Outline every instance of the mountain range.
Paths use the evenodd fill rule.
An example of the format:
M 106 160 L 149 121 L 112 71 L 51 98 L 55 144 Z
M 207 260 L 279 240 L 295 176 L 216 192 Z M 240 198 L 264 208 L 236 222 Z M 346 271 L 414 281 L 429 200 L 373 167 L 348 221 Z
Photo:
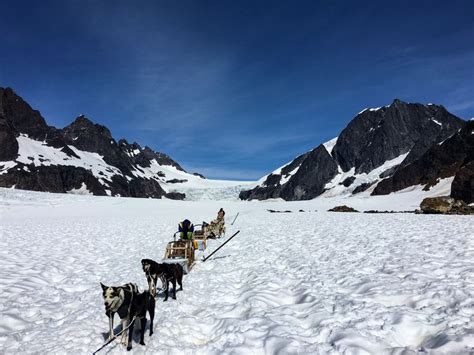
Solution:
M 198 196 L 198 190 L 213 188 L 217 194 L 237 194 L 244 200 L 262 200 L 278 198 L 289 201 L 314 199 L 319 196 L 325 197 L 357 194 L 384 195 L 416 186 L 428 190 L 442 181 L 451 183 L 451 196 L 469 203 L 474 202 L 474 121 L 465 121 L 450 113 L 442 105 L 409 103 L 396 99 L 388 106 L 366 109 L 356 115 L 336 138 L 317 146 L 253 184 L 208 180 L 198 173 L 188 173 L 168 155 L 123 139 L 116 141 L 107 127 L 94 123 L 82 114 L 69 125 L 60 129 L 48 125 L 43 117 L 10 88 L 0 89 L 0 187 L 53 192 L 89 193 L 94 195 L 185 199 L 185 191 Z
M 108 128 L 94 123 L 83 115 L 79 116 L 69 125 L 62 129 L 49 126 L 39 112 L 34 109 L 10 88 L 0 88 L 0 164 L 0 186 L 39 191 L 58 192 L 79 192 L 97 195 L 184 199 L 185 195 L 169 187 L 176 183 L 181 183 L 191 180 L 203 180 L 202 175 L 188 173 L 176 162 L 167 155 L 153 150 L 147 146 L 143 148 L 137 143 L 128 143 L 124 138 L 116 142 Z
M 363 192 L 373 195 L 384 195 L 421 184 L 426 191 L 443 179 L 452 178 L 451 195 L 468 203 L 474 202 L 474 121 L 467 122 L 451 114 L 442 105 L 411 103 L 406 103 L 396 98 L 390 105 L 378 108 L 366 109 L 357 114 L 335 139 L 320 145 L 261 179 L 256 187 L 240 192 L 240 198 L 245 200 L 281 198 L 288 201 L 313 199 L 319 196 L 331 196 L 345 194 L 357 194 Z

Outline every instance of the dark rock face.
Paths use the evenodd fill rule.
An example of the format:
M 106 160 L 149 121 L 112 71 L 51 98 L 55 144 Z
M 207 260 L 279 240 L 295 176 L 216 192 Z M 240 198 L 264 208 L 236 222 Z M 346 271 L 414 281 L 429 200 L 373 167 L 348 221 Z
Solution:
M 282 198 L 286 200 L 308 200 L 316 197 L 322 193 L 327 182 L 331 180 L 336 175 L 338 171 L 337 165 L 329 154 L 324 146 L 322 144 L 309 153 L 301 164 L 300 168 L 284 186 L 281 195 Z
M 386 161 L 390 160 L 410 151 L 406 163 L 413 161 L 419 157 L 432 145 L 449 137 L 453 132 L 462 127 L 464 121 L 452 115 L 441 106 L 433 105 L 409 104 L 395 99 L 392 105 L 375 110 L 366 110 L 355 117 L 341 133 L 333 150 L 332 154 L 336 159 L 343 171 L 348 171 L 355 166 L 356 173 L 366 173 L 381 165 Z
M 239 196 L 242 199 L 257 199 L 261 200 L 271 198 L 276 198 L 280 197 L 288 201 L 295 200 L 306 200 L 314 198 L 323 192 L 325 184 L 333 178 L 337 173 L 337 166 L 334 160 L 329 154 L 322 144 L 308 153 L 300 156 L 287 166 L 281 170 L 281 175 L 270 174 L 266 180 L 263 187 L 257 187 L 251 190 L 241 192 Z M 284 185 L 279 185 L 281 179 L 300 166 L 298 170 Z
M 125 195 L 123 196 L 142 197 L 160 198 L 166 195 L 166 193 L 157 181 L 153 179 L 136 178 L 129 182 L 129 195 Z
M 18 150 L 19 146 L 14 132 L 8 121 L 0 116 L 0 161 L 8 161 L 16 159 L 18 154 Z
M 129 144 L 125 139 L 121 139 L 118 143 L 119 147 L 124 154 L 132 160 L 133 164 L 138 165 L 142 167 L 151 167 L 151 160 L 156 160 L 157 163 L 161 165 L 169 165 L 175 167 L 176 169 L 184 172 L 184 169 L 176 162 L 167 155 L 162 153 L 154 151 L 146 145 L 144 149 L 136 142 Z
M 357 186 L 352 193 L 356 193 L 364 191 L 381 179 L 392 176 L 396 171 L 421 157 L 428 149 L 451 136 L 464 125 L 464 121 L 452 115 L 442 106 L 405 103 L 399 100 L 395 100 L 391 105 L 382 108 L 365 110 L 356 116 L 340 134 L 330 156 L 323 146 L 317 148 L 311 152 L 301 155 L 283 169 L 277 174 L 270 174 L 262 185 L 248 191 L 243 191 L 240 195 L 240 199 L 255 199 L 282 198 L 286 200 L 296 200 L 311 199 L 324 192 L 324 186 L 334 178 L 338 172 L 338 168 L 345 172 L 354 169 L 355 174 L 368 173 L 388 161 L 408 153 L 404 161 L 399 165 L 386 170 L 379 175 L 378 179 Z M 346 187 L 353 186 L 356 177 L 350 176 L 340 183 Z M 299 166 L 299 170 L 287 180 L 287 174 Z
M 283 187 L 280 184 L 282 177 L 288 177 L 289 173 L 300 166 L 309 153 L 306 153 L 298 157 L 289 164 L 281 169 L 281 174 L 273 174 L 268 175 L 262 186 L 259 186 L 251 190 L 245 190 L 240 192 L 239 198 L 243 200 L 253 200 L 251 199 L 263 200 L 271 198 L 279 198 Z
M 353 190 L 352 194 L 356 194 L 365 191 L 373 185 L 375 183 L 363 183 L 359 185 Z
M 165 196 L 166 198 L 174 200 L 183 200 L 185 199 L 185 195 L 184 193 L 174 192 L 168 192 L 170 193 L 166 193 Z
M 242 200 L 253 200 L 251 199 L 263 200 L 273 198 L 278 198 L 281 190 L 279 187 L 257 187 L 251 190 L 244 190 L 239 193 L 239 198 Z
M 0 186 L 39 191 L 64 192 L 81 188 L 85 183 L 87 190 L 96 195 L 105 195 L 160 198 L 166 194 L 160 185 L 159 179 L 165 177 L 164 172 L 159 172 L 152 176 L 145 178 L 141 168 L 150 167 L 153 158 L 160 164 L 173 166 L 179 170 L 184 171 L 179 164 L 175 162 L 166 154 L 155 152 L 149 147 L 141 148 L 137 143 L 129 144 L 124 140 L 116 142 L 107 128 L 101 125 L 95 124 L 81 114 L 73 123 L 61 130 L 47 125 L 40 113 L 32 108 L 9 88 L 5 89 L 0 88 L 0 144 L 2 148 L 0 152 L 0 166 L 2 161 L 13 161 L 17 158 L 19 146 L 16 137 L 23 134 L 34 140 L 44 141 L 46 145 L 59 149 L 71 158 L 80 159 L 71 147 L 84 151 L 96 153 L 102 156 L 105 162 L 120 171 L 107 180 L 102 172 L 96 177 L 91 171 L 81 167 L 63 165 L 43 166 L 27 165 L 17 162 L 15 167 L 9 169 L 0 176 Z M 184 198 L 185 194 L 173 193 L 172 196 L 178 199 Z M 39 157 L 40 163 L 47 160 Z
M 8 88 L 4 89 L 0 87 L 0 117 L 3 117 L 8 120 L 11 127 L 14 131 L 26 134 L 30 137 L 37 140 L 45 140 L 45 139 L 50 128 L 46 123 L 39 111 L 34 110 L 20 97 L 15 94 L 12 89 Z
M 172 180 L 168 180 L 165 182 L 174 184 L 179 183 L 184 183 L 188 181 L 189 180 L 183 179 L 170 179 Z
M 74 189 L 80 189 L 83 183 L 88 187 L 86 188 L 95 195 L 101 196 L 106 195 L 105 189 L 89 171 L 83 168 L 68 166 L 39 166 L 19 164 L 14 169 L 10 169 L 8 174 L 4 174 L 0 175 L 0 186 L 7 187 L 15 186 L 15 188 L 36 191 L 45 191 L 57 193 L 64 193 Z
M 461 167 L 456 174 L 451 187 L 451 197 L 456 199 L 461 200 L 467 203 L 474 203 L 474 160 L 471 160 L 466 164 Z
M 346 187 L 348 187 L 355 181 L 355 177 L 352 176 L 347 178 L 341 183 L 340 184 Z
M 98 153 L 104 157 L 104 161 L 108 164 L 119 168 L 124 174 L 128 175 L 132 169 L 132 163 L 129 157 L 122 151 L 113 138 L 109 130 L 104 126 L 95 124 L 81 114 L 73 123 L 63 129 L 63 134 L 68 144 L 72 145 L 81 150 L 85 151 Z
M 472 198 L 472 189 L 470 190 L 470 184 L 472 180 L 472 163 L 474 156 L 474 121 L 470 121 L 465 123 L 463 128 L 441 144 L 436 144 L 433 146 L 418 159 L 408 165 L 404 166 L 399 169 L 390 177 L 380 182 L 375 189 L 373 195 L 383 195 L 398 191 L 413 185 L 427 185 L 427 189 L 431 186 L 436 184 L 440 179 L 455 176 L 456 183 L 453 182 L 454 194 L 457 198 L 461 199 L 468 203 L 474 202 Z

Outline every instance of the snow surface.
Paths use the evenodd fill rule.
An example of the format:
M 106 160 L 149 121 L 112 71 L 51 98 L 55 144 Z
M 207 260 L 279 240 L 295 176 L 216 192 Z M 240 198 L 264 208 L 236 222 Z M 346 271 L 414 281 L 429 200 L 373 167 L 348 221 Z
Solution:
M 451 216 L 400 214 L 349 214 L 324 212 L 328 204 L 333 206 L 343 197 L 297 202 L 195 202 L 67 195 L 0 189 L 0 347 L 2 353 L 90 353 L 102 345 L 108 329 L 99 282 L 114 286 L 135 281 L 143 291 L 147 284 L 139 263 L 142 258 L 161 259 L 179 220 L 189 218 L 196 223 L 214 218 L 218 209 L 224 207 L 228 223 L 240 212 L 234 226 L 228 225 L 228 235 L 239 229 L 241 233 L 206 263 L 199 262 L 184 279 L 184 291 L 177 293 L 178 300 L 163 303 L 159 293 L 153 337 L 145 336 L 145 348 L 134 341 L 132 353 L 185 354 L 272 354 L 276 353 L 335 354 L 401 354 L 407 351 L 446 354 L 474 352 L 474 219 L 470 216 Z M 398 199 L 403 210 L 413 203 L 415 189 L 393 196 L 371 197 L 370 203 L 378 203 L 379 208 Z M 117 340 L 103 351 L 109 354 L 127 353 Z M 353 202 L 370 209 L 369 201 L 359 197 Z M 210 241 L 206 256 L 223 241 Z M 293 213 L 268 213 L 268 208 L 293 211 Z
M 74 188 L 68 191 L 68 193 L 72 194 L 83 195 L 93 195 L 93 193 L 92 192 L 88 190 L 87 185 L 83 182 L 81 185 L 81 187 L 77 189 Z

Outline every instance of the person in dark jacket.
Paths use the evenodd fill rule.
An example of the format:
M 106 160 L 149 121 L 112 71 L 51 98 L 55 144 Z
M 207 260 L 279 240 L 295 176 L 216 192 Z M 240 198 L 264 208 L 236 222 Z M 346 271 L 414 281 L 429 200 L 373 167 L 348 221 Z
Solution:
M 193 239 L 194 231 L 194 226 L 192 222 L 187 219 L 183 220 L 185 221 L 180 222 L 178 226 L 178 230 L 180 233 L 180 238 L 183 240 L 191 240 Z

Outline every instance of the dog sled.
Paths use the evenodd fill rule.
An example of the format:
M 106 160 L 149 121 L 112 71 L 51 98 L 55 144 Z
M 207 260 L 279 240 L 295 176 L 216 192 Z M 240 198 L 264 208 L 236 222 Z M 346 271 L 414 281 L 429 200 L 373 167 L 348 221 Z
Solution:
M 223 209 L 221 208 L 217 214 L 217 218 L 208 223 L 203 222 L 202 229 L 204 235 L 206 239 L 213 239 L 220 238 L 224 235 L 226 230 L 224 217 L 225 213 Z
M 167 244 L 165 253 L 163 261 L 165 263 L 175 263 L 180 264 L 183 268 L 184 273 L 187 274 L 191 270 L 194 265 L 195 261 L 194 246 L 194 242 L 191 238 L 191 240 L 176 239 L 176 235 L 180 232 L 176 232 L 174 235 L 174 240 Z
M 199 224 L 194 227 L 200 227 L 200 229 L 195 229 L 194 234 L 194 244 L 195 250 L 204 251 L 207 247 L 207 236 L 206 236 L 203 228 L 203 224 Z

